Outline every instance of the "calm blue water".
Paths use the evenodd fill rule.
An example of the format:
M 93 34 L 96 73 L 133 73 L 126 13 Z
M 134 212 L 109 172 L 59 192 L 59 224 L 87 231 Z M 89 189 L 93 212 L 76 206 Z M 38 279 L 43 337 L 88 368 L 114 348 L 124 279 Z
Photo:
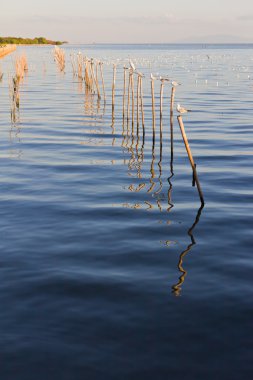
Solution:
M 253 51 L 251 45 L 230 46 L 116 45 L 64 46 L 67 60 L 65 74 L 59 73 L 52 56 L 52 47 L 22 47 L 17 52 L 26 52 L 30 70 L 21 86 L 20 110 L 16 124 L 11 123 L 8 78 L 13 71 L 13 54 L 0 61 L 4 77 L 0 87 L 0 244 L 1 358 L 0 373 L 2 379 L 62 379 L 116 380 L 121 379 L 211 379 L 232 380 L 253 378 L 252 339 L 253 298 L 252 269 L 253 158 L 252 149 L 253 127 Z M 183 118 L 205 199 L 205 207 L 201 207 L 196 187 L 192 187 L 192 173 L 175 115 L 173 122 L 174 143 L 172 156 L 169 111 L 171 88 L 166 84 L 164 91 L 163 135 L 160 140 L 159 125 L 159 80 L 155 84 L 156 108 L 156 139 L 153 145 L 150 81 L 149 74 L 166 75 L 182 83 L 176 90 L 176 102 L 193 110 Z M 141 127 L 123 124 L 122 111 L 123 66 L 130 58 L 146 76 L 143 80 L 145 120 L 145 137 Z M 69 55 L 80 50 L 83 54 L 103 60 L 107 103 L 85 92 L 85 87 L 72 73 Z M 111 102 L 112 63 L 117 63 L 115 117 L 112 121 Z

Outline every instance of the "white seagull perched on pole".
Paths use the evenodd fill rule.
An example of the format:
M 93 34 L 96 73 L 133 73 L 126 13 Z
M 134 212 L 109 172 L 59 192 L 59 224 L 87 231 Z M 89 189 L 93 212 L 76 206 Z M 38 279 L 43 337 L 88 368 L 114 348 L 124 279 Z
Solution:
M 172 81 L 171 83 L 173 87 L 177 87 L 178 86 L 182 84 L 176 81 Z
M 177 104 L 177 108 L 176 108 L 179 113 L 182 114 L 189 112 L 190 112 L 192 111 L 181 106 L 179 105 L 181 104 Z
M 168 81 L 169 83 L 170 79 L 168 77 L 164 77 L 160 76 L 159 80 L 160 78 L 160 81 Z
M 150 75 L 150 79 L 152 80 L 156 80 L 159 78 L 155 76 L 151 73 Z
M 134 71 L 136 70 L 135 66 L 131 59 L 129 59 L 130 68 Z

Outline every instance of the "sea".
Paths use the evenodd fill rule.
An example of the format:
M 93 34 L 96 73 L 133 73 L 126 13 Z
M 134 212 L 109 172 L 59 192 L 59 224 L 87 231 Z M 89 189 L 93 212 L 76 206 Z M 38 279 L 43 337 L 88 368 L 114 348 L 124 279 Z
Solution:
M 170 379 L 181 380 L 241 380 L 253 378 L 253 237 L 252 233 L 253 221 L 253 44 L 218 45 L 212 44 L 109 44 L 69 45 L 59 47 L 65 50 L 66 67 L 61 72 L 55 60 L 53 46 L 19 46 L 16 52 L 0 60 L 0 71 L 4 74 L 0 86 L 0 302 L 0 377 L 4 380 L 166 380 Z M 15 71 L 15 59 L 23 53 L 27 57 L 28 69 L 20 85 L 20 104 L 13 118 L 10 88 Z M 92 59 L 101 95 L 99 99 L 95 83 L 92 92 L 76 74 L 78 57 Z M 201 200 L 179 125 L 177 103 L 192 111 L 181 116 L 204 199 L 204 204 Z M 133 77 L 134 109 L 132 114 L 132 91 L 129 87 L 129 62 L 136 68 Z M 137 73 L 142 75 L 142 94 L 137 112 Z M 173 112 L 170 107 L 172 80 L 177 82 Z M 151 73 L 154 78 L 154 96 L 152 109 Z M 104 92 L 102 86 L 101 67 L 104 79 Z

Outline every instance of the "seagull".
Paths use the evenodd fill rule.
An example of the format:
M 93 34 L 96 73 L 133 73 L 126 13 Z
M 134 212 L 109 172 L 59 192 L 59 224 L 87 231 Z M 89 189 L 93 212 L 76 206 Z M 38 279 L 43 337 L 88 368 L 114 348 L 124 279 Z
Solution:
M 192 111 L 181 106 L 179 105 L 181 104 L 177 104 L 177 108 L 176 108 L 179 113 L 182 114 L 189 112 L 190 112 Z
M 160 78 L 160 81 L 168 81 L 169 83 L 170 79 L 168 77 L 164 77 L 160 76 L 159 80 Z
M 150 77 L 150 79 L 153 80 L 157 80 L 159 78 L 155 77 L 151 72 Z
M 134 72 L 136 69 L 134 64 L 131 59 L 129 61 L 130 67 Z
M 173 87 L 178 87 L 176 86 L 180 85 L 182 84 L 176 81 L 172 81 L 171 83 Z

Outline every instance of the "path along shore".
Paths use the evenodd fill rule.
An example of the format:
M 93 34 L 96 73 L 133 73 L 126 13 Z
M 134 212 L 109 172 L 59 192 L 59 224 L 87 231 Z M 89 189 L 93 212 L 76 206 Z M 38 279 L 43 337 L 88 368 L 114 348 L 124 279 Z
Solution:
M 0 58 L 4 57 L 5 55 L 9 54 L 14 51 L 16 50 L 16 45 L 12 44 L 14 45 L 10 44 L 12 45 L 0 45 Z

